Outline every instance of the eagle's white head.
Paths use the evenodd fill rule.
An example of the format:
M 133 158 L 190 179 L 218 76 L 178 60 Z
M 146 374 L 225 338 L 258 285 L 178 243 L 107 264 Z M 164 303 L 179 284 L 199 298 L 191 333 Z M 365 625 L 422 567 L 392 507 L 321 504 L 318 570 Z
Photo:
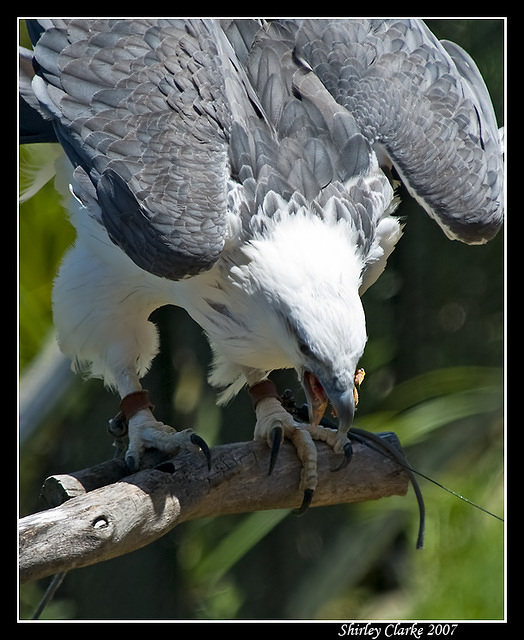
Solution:
M 354 375 L 366 343 L 365 317 L 359 294 L 362 268 L 353 226 L 349 221 L 322 219 L 303 210 L 292 214 L 283 214 L 271 223 L 243 249 L 246 260 L 231 270 L 238 287 L 249 296 L 249 304 L 245 307 L 249 316 L 243 322 L 249 329 L 245 349 L 244 365 L 265 370 L 293 367 L 297 371 L 308 400 L 311 422 L 318 424 L 329 401 L 338 417 L 340 430 L 347 431 L 351 425 L 354 411 Z

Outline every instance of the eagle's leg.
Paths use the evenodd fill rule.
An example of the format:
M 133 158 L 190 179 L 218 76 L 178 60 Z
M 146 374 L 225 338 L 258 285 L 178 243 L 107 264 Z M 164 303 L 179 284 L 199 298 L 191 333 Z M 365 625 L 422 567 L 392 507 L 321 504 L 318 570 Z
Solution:
M 306 425 L 296 422 L 291 414 L 283 407 L 273 383 L 266 380 L 250 388 L 250 393 L 253 399 L 256 415 L 256 424 L 254 434 L 254 439 L 266 441 L 271 449 L 272 453 L 269 468 L 270 473 L 274 465 L 279 446 L 284 439 L 290 440 L 297 452 L 302 468 L 299 486 L 304 495 L 303 502 L 297 513 L 303 512 L 310 504 L 317 485 L 317 453 L 315 445 Z
M 125 453 L 125 460 L 132 473 L 140 468 L 147 450 L 153 449 L 166 456 L 174 456 L 183 448 L 199 447 L 206 457 L 209 469 L 211 461 L 209 449 L 203 439 L 189 429 L 178 431 L 167 425 L 156 420 L 153 413 L 154 408 L 149 399 L 147 391 L 142 389 L 137 377 L 132 376 L 133 384 L 130 388 L 128 383 L 129 377 L 120 380 L 119 388 L 122 397 L 119 414 L 110 423 L 110 430 L 120 441 L 124 436 L 127 443 L 127 449 Z

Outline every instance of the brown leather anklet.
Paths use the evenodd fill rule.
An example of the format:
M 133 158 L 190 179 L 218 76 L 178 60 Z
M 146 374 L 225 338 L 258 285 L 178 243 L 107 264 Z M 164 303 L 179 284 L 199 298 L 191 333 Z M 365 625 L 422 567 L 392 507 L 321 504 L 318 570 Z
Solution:
M 139 410 L 146 409 L 154 410 L 154 406 L 149 399 L 147 390 L 141 390 L 139 391 L 133 392 L 125 396 L 120 403 L 120 408 L 119 417 L 125 420 L 126 424 Z
M 273 397 L 281 401 L 281 399 L 276 386 L 272 381 L 268 380 L 264 380 L 258 383 L 257 383 L 249 388 L 249 394 L 252 400 L 253 406 L 255 409 L 258 402 L 264 398 Z

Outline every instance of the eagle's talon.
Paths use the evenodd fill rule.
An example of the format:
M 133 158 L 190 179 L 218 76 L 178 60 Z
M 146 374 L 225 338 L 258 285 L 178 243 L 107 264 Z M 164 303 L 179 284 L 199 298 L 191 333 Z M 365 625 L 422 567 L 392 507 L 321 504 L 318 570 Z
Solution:
M 118 413 L 115 417 L 109 420 L 107 429 L 109 434 L 116 438 L 121 438 L 127 435 L 128 431 L 128 427 L 127 422 L 122 414 Z
M 204 439 L 196 433 L 192 433 L 190 437 L 191 443 L 199 447 L 205 456 L 207 461 L 208 470 L 211 471 L 212 462 L 210 449 Z
M 347 467 L 351 460 L 353 455 L 353 448 L 352 443 L 349 441 L 344 445 L 343 450 L 344 457 L 341 463 L 336 467 L 330 470 L 333 472 L 341 471 Z
M 269 466 L 268 475 L 271 475 L 275 465 L 283 438 L 283 431 L 282 427 L 274 427 L 271 432 L 270 436 L 271 440 L 271 447 L 270 462 Z
M 124 415 L 123 422 L 127 428 L 126 437 L 116 438 L 116 445 L 122 449 L 125 440 L 127 444 L 124 457 L 131 474 L 143 468 L 155 468 L 160 464 L 179 454 L 180 450 L 190 450 L 194 446 L 198 446 L 206 458 L 208 469 L 211 470 L 211 455 L 209 447 L 202 437 L 196 434 L 190 429 L 178 431 L 169 426 L 155 419 L 149 407 L 141 407 L 130 415 Z M 119 426 L 119 415 L 110 422 L 110 432 Z M 138 392 L 132 395 L 138 396 Z
M 120 412 L 113 418 L 108 421 L 107 430 L 108 434 L 114 438 L 113 445 L 115 449 L 113 457 L 115 459 L 124 459 L 129 444 L 128 431 L 128 424 Z
M 293 515 L 298 516 L 302 515 L 311 505 L 314 493 L 314 489 L 305 489 L 304 492 L 302 504 L 299 508 L 293 510 L 292 513 Z
M 139 469 L 139 464 L 136 459 L 135 456 L 131 455 L 126 455 L 125 457 L 125 461 L 130 473 L 136 473 Z

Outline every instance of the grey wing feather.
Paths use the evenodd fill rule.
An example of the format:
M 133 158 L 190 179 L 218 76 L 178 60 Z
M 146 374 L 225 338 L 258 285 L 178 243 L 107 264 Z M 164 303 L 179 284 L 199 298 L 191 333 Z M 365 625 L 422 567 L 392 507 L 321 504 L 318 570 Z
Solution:
M 238 20 L 222 22 L 233 48 L 243 62 L 248 82 L 257 95 L 264 120 L 245 122 L 235 118 L 231 133 L 231 163 L 234 174 L 242 182 L 252 204 L 244 220 L 251 233 L 264 229 L 265 220 L 279 211 L 274 193 L 285 199 L 291 207 L 301 207 L 308 202 L 320 218 L 326 214 L 325 206 L 335 198 L 339 204 L 336 215 L 351 219 L 355 226 L 362 229 L 379 214 L 372 209 L 370 199 L 366 208 L 354 196 L 367 187 L 360 182 L 349 196 L 346 185 L 350 179 L 366 175 L 369 170 L 372 156 L 371 146 L 360 130 L 352 114 L 343 106 L 338 104 L 315 75 L 295 55 L 295 40 L 300 21 L 271 21 L 261 26 L 258 21 Z M 369 245 L 373 239 L 373 233 L 367 235 L 362 231 L 362 244 Z
M 198 21 L 193 24 L 178 21 L 70 20 L 44 24 L 45 29 L 35 45 L 35 57 L 41 82 L 39 96 L 43 108 L 55 119 L 57 135 L 73 163 L 81 166 L 93 182 L 102 211 L 102 221 L 111 237 L 139 266 L 156 275 L 176 279 L 211 268 L 223 248 L 225 232 L 227 158 L 229 118 L 219 60 L 210 25 Z
M 353 115 L 361 130 L 372 144 L 381 144 L 410 191 L 450 237 L 469 243 L 482 243 L 493 237 L 501 227 L 503 216 L 503 165 L 493 109 L 483 81 L 473 62 L 458 46 L 439 42 L 421 21 L 411 20 L 330 21 L 312 20 L 303 22 L 297 34 L 296 53 L 308 63 L 335 99 Z

